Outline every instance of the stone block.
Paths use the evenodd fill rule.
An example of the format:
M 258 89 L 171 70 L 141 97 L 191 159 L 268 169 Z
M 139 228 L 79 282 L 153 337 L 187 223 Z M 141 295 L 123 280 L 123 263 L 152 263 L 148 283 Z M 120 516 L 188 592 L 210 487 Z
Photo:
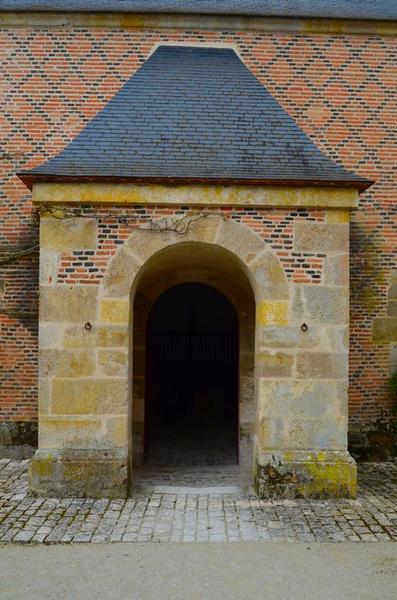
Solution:
M 255 407 L 255 382 L 253 374 L 250 376 L 240 376 L 240 402 L 250 403 Z
M 127 376 L 129 363 L 129 356 L 127 351 L 108 349 L 98 349 L 98 363 L 101 370 L 103 374 L 111 376 L 113 375 Z
M 324 264 L 324 281 L 325 285 L 336 286 L 349 286 L 349 254 L 339 254 L 326 258 Z
M 91 379 L 90 378 L 77 380 L 65 379 L 57 379 L 53 380 L 51 409 L 52 415 L 99 415 L 114 414 L 119 415 L 127 413 L 128 405 L 128 382 L 127 378 L 108 378 L 104 379 L 99 378 Z
M 61 342 L 62 338 L 63 330 L 59 323 L 41 322 L 39 328 L 39 347 L 44 349 L 45 348 L 56 348 L 61 346 Z
M 83 324 L 79 325 L 69 326 L 65 327 L 64 335 L 62 344 L 64 348 L 68 349 L 77 348 L 111 348 L 128 349 L 130 341 L 130 331 L 128 325 L 122 326 L 114 325 L 110 324 L 106 326 L 97 326 L 93 324 L 91 330 L 86 330 Z
M 334 252 L 347 252 L 349 247 L 349 228 L 348 224 L 336 224 L 310 223 L 303 223 L 297 222 L 294 227 L 294 249 L 298 252 L 319 252 L 323 253 Z
M 284 448 L 299 449 L 315 448 L 317 450 L 324 449 L 345 450 L 347 445 L 347 417 L 321 418 L 320 419 L 292 417 L 284 419 Z
M 210 215 L 197 219 L 197 215 L 193 214 L 187 231 L 183 235 L 184 241 L 190 241 L 206 243 L 214 243 L 217 237 L 217 234 L 220 226 L 223 221 L 222 217 L 215 215 Z M 180 235 L 173 233 L 174 237 L 180 238 Z M 190 218 L 188 215 L 187 222 Z
M 256 258 L 264 249 L 264 242 L 262 238 L 247 227 L 232 221 L 223 221 L 219 228 L 216 240 L 216 243 L 232 252 L 240 258 L 243 262 L 248 263 Z
M 397 342 L 397 317 L 378 317 L 373 320 L 372 327 L 372 337 L 374 342 L 384 343 L 387 342 Z
M 95 374 L 96 364 L 94 351 L 80 350 L 65 350 L 43 349 L 39 353 L 39 371 L 42 376 L 50 376 L 74 378 L 87 376 Z
M 260 348 L 315 348 L 320 342 L 320 331 L 318 326 L 310 326 L 307 331 L 302 331 L 301 326 L 286 326 L 266 325 L 258 328 L 259 338 L 259 344 Z
M 341 352 L 348 351 L 349 347 L 349 328 L 345 326 L 341 327 L 326 327 L 325 334 L 327 342 L 327 348 L 332 351 L 337 352 Z
M 100 418 L 70 418 L 64 419 L 56 417 L 41 417 L 39 431 L 39 447 L 43 449 L 48 448 L 62 448 L 66 447 L 83 448 L 88 448 L 98 446 L 101 442 L 103 436 L 102 431 L 102 423 Z
M 317 379 L 340 379 L 347 378 L 348 374 L 348 353 L 332 352 L 334 353 L 318 352 L 303 352 L 298 354 L 296 366 L 298 378 Z
M 293 355 L 280 352 L 258 352 L 257 371 L 259 377 L 287 377 L 291 376 L 294 359 Z
M 298 380 L 289 380 L 269 381 L 265 379 L 259 379 L 258 415 L 260 419 L 273 416 L 277 418 L 288 418 L 311 419 L 330 418 L 346 416 L 345 399 L 341 394 L 336 381 Z
M 76 285 L 70 286 L 62 284 L 54 286 L 41 286 L 40 291 L 40 321 L 81 322 L 91 321 L 95 319 L 96 315 L 97 286 L 86 286 Z
M 390 344 L 389 351 L 389 363 L 392 365 L 396 365 L 397 367 L 397 344 Z
M 108 441 L 108 444 L 116 448 L 127 448 L 129 439 L 128 423 L 129 421 L 126 415 L 119 417 L 111 417 L 106 419 L 105 424 L 105 435 Z
M 122 247 L 113 258 L 110 263 L 103 283 L 105 296 L 113 296 L 120 297 L 129 295 L 135 277 L 141 267 L 141 263 L 134 255 L 130 253 L 126 247 Z
M 130 316 L 130 305 L 128 300 L 105 299 L 100 302 L 99 313 L 100 320 L 104 323 L 119 324 L 128 324 Z
M 392 374 L 396 369 L 397 371 L 397 345 L 395 342 L 394 344 L 390 344 L 389 353 L 389 363 L 391 370 Z
M 349 299 L 348 290 L 343 288 L 331 288 L 316 286 L 305 286 L 303 290 L 305 301 L 305 308 L 309 326 L 311 321 L 318 323 L 325 323 L 337 325 L 339 324 L 348 323 L 349 313 Z
M 303 322 L 306 316 L 305 312 L 303 292 L 303 287 L 296 285 L 293 288 L 293 297 L 291 313 L 291 317 L 292 321 L 296 321 Z
M 203 218 L 197 219 L 197 214 L 190 217 L 188 216 L 184 222 L 184 227 L 188 224 L 190 218 L 190 224 L 183 236 L 172 230 L 158 231 L 153 232 L 150 228 L 136 230 L 132 236 L 126 242 L 126 248 L 132 252 L 142 264 L 155 254 L 164 248 L 181 242 L 181 236 L 184 243 L 190 241 L 208 243 L 214 243 L 218 228 L 222 220 L 219 216 L 207 216 Z M 167 223 L 164 219 L 159 221 L 159 227 L 166 227 Z M 168 217 L 168 223 L 171 224 L 170 218 L 175 219 L 175 217 Z
M 387 315 L 391 317 L 397 317 L 397 300 L 389 300 L 387 307 Z
M 39 418 L 49 415 L 50 411 L 51 387 L 51 383 L 48 377 L 38 377 L 38 410 Z
M 389 287 L 388 292 L 388 299 L 391 300 L 397 300 L 397 283 L 394 283 Z
M 245 426 L 249 425 L 254 428 L 255 418 L 255 404 L 252 399 L 244 402 L 240 402 L 239 407 L 239 422 L 240 426 Z
M 129 336 L 130 332 L 128 327 L 106 326 L 108 327 L 98 327 L 96 340 L 99 347 L 124 348 L 128 348 L 129 344 Z
M 339 410 L 338 416 L 343 416 L 348 417 L 348 391 L 349 383 L 348 378 L 344 380 L 339 380 L 334 382 L 336 387 L 336 391 L 338 400 L 338 404 L 335 406 L 338 406 Z
M 275 416 L 273 418 L 265 417 L 256 422 L 256 435 L 259 446 L 263 448 L 283 448 L 284 432 L 284 418 Z
M 331 224 L 340 223 L 349 223 L 350 219 L 350 210 L 341 208 L 332 209 L 328 208 L 325 213 L 327 223 L 333 223 Z
M 287 279 L 284 271 L 275 255 L 271 251 L 265 250 L 252 261 L 248 264 L 251 272 L 255 279 L 261 295 L 268 300 L 289 300 L 289 288 Z
M 149 228 L 145 230 L 136 230 L 132 236 L 125 242 L 126 249 L 127 249 L 136 256 L 139 261 L 143 264 L 155 254 L 166 247 L 179 242 L 181 236 L 174 232 L 169 231 L 157 232 L 151 232 Z
M 58 270 L 59 264 L 59 254 L 52 252 L 46 251 L 40 248 L 40 258 L 39 277 L 39 281 L 40 285 L 53 285 L 57 283 Z
M 70 250 L 76 250 L 95 249 L 97 244 L 97 224 L 95 219 L 87 218 L 76 218 L 58 219 L 51 217 L 45 217 L 41 219 L 40 236 L 40 250 L 51 250 L 60 252 Z
M 31 492 L 35 495 L 47 497 L 80 497 L 103 498 L 126 498 L 128 494 L 128 453 L 126 448 L 121 449 L 79 449 L 47 450 L 43 449 L 37 450 L 30 464 L 29 477 L 29 484 Z
M 264 499 L 277 498 L 322 498 L 345 497 L 355 498 L 357 493 L 357 468 L 355 462 L 348 452 L 335 450 L 309 451 L 290 450 L 288 451 L 260 451 L 257 456 L 256 467 L 255 487 L 259 497 Z
M 80 325 L 65 326 L 64 331 L 62 345 L 66 349 L 78 349 L 82 348 L 87 349 L 92 348 L 96 348 L 98 344 L 98 329 L 93 323 L 91 329 L 87 329 L 84 327 L 85 323 L 78 324 Z
M 257 314 L 256 319 L 258 324 L 263 325 L 284 325 L 288 323 L 288 314 L 289 306 L 288 302 L 284 301 L 265 301 L 258 304 L 257 309 Z

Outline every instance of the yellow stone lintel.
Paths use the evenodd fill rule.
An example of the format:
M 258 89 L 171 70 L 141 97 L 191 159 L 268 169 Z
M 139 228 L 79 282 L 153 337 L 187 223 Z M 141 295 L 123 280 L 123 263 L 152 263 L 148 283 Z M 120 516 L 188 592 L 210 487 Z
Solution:
M 33 199 L 34 203 L 54 204 L 58 203 L 87 204 L 162 205 L 181 205 L 215 207 L 220 206 L 239 206 L 287 208 L 291 207 L 326 208 L 354 208 L 358 206 L 358 190 L 350 188 L 271 186 L 198 184 L 186 185 L 170 185 L 156 184 L 140 185 L 128 183 L 37 183 L 33 187 Z

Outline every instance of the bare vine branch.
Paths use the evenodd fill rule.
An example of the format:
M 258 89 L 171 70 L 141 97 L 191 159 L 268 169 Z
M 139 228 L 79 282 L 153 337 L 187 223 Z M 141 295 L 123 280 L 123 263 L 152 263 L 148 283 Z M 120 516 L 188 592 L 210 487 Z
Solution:
M 121 224 L 127 225 L 131 221 L 136 222 L 142 218 L 142 214 L 138 212 L 134 211 L 127 213 L 101 212 L 100 214 L 93 212 L 85 212 L 78 208 L 74 208 L 45 204 L 40 204 L 34 211 L 34 218 L 38 219 L 43 214 L 48 213 L 56 219 L 81 218 L 86 218 L 99 220 L 108 219 L 113 219 Z M 173 231 L 179 234 L 186 233 L 193 222 L 211 215 L 217 215 L 225 218 L 225 214 L 217 211 L 191 210 L 183 216 L 165 217 L 161 217 L 157 220 L 151 219 L 148 224 L 140 225 L 139 229 L 146 231 L 154 232 Z
M 145 231 L 156 233 L 161 233 L 167 231 L 172 231 L 178 234 L 185 234 L 189 231 L 190 225 L 194 222 L 203 218 L 207 217 L 208 215 L 204 213 L 201 213 L 194 216 L 191 214 L 187 214 L 180 218 L 179 219 L 173 218 L 164 217 L 158 220 L 149 220 L 148 226 L 144 226 L 140 227 L 140 230 Z

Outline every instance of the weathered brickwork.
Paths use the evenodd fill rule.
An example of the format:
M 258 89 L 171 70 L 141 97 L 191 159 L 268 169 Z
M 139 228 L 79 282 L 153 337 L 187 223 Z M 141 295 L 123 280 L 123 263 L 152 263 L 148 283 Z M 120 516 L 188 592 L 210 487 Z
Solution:
M 1 31 L 1 125 L 3 133 L 1 156 L 0 251 L 31 247 L 38 233 L 30 218 L 31 204 L 29 191 L 14 174 L 19 170 L 27 169 L 56 154 L 113 95 L 144 61 L 155 44 L 161 42 L 200 42 L 233 44 L 238 48 L 244 61 L 318 146 L 339 163 L 376 183 L 361 196 L 360 209 L 352 214 L 351 239 L 351 276 L 350 417 L 353 424 L 375 418 L 388 403 L 386 389 L 390 347 L 372 342 L 372 321 L 387 314 L 387 291 L 396 255 L 396 193 L 393 168 L 396 158 L 395 124 L 396 120 L 396 38 L 364 35 L 308 35 L 284 33 L 161 30 L 147 31 L 98 28 L 86 29 L 20 28 Z M 2 268 L 1 308 L 25 315 L 1 315 L 2 378 L 2 420 L 27 420 L 36 418 L 35 397 L 37 332 L 35 322 L 37 278 L 36 260 L 34 255 Z M 295 213 L 275 211 L 259 215 L 244 211 L 230 216 L 258 230 L 277 252 L 289 277 L 300 283 L 315 283 L 321 274 L 323 257 L 312 253 L 296 256 L 289 246 L 291 221 Z M 127 228 L 110 220 L 103 223 L 103 259 L 97 252 L 94 261 L 90 249 L 82 250 L 83 254 L 62 257 L 60 278 L 66 281 L 74 275 L 88 282 L 96 279 L 117 241 L 122 241 Z M 321 214 L 317 212 L 315 218 L 321 221 Z

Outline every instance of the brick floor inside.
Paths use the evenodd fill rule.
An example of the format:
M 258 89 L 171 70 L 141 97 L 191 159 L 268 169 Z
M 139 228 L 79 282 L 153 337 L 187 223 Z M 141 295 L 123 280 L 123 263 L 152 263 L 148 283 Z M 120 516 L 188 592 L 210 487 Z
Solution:
M 0 462 L 0 543 L 132 542 L 280 541 L 327 542 L 397 540 L 397 465 L 393 463 L 368 463 L 359 465 L 359 494 L 357 500 L 260 500 L 255 497 L 236 493 L 207 493 L 159 493 L 136 493 L 132 498 L 116 500 L 80 498 L 56 499 L 35 498 L 29 495 L 27 484 L 28 461 L 11 461 L 3 458 Z

